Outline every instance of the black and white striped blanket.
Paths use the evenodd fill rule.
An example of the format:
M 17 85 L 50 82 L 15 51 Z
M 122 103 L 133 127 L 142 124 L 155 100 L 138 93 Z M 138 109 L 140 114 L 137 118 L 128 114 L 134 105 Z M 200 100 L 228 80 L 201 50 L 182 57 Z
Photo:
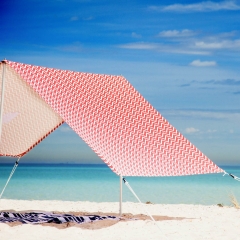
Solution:
M 67 223 L 71 222 L 80 224 L 85 223 L 108 219 L 109 220 L 120 220 L 120 218 L 115 216 L 106 216 L 92 215 L 76 216 L 69 214 L 56 214 L 49 212 L 31 212 L 27 213 L 7 212 L 0 212 L 0 223 L 20 222 L 24 224 L 31 223 L 31 224 L 44 223 L 54 223 L 58 224 Z

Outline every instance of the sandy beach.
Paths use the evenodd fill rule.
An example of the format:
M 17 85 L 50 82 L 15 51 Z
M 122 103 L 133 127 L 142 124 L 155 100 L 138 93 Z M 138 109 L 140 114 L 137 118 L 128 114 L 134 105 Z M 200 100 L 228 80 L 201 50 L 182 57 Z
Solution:
M 155 216 L 157 225 L 147 217 L 143 217 L 138 220 L 123 220 L 117 221 L 113 220 L 99 221 L 99 223 L 92 223 L 80 226 L 73 225 L 67 226 L 66 224 L 60 227 L 55 225 L 25 224 L 12 224 L 0 223 L 0 240 L 16 239 L 20 240 L 41 239 L 130 239 L 207 239 L 237 239 L 240 234 L 240 210 L 232 207 L 228 207 L 193 205 L 187 205 L 181 204 L 177 205 L 163 204 L 145 204 L 148 211 Z M 42 201 L 10 200 L 2 199 L 0 202 L 0 211 L 12 210 L 13 211 L 46 211 L 68 213 L 80 213 L 98 213 L 102 214 L 107 213 L 114 214 L 118 213 L 119 203 L 107 203 L 58 201 Z M 123 213 L 127 216 L 131 216 L 139 214 L 146 214 L 141 204 L 129 202 L 123 203 Z

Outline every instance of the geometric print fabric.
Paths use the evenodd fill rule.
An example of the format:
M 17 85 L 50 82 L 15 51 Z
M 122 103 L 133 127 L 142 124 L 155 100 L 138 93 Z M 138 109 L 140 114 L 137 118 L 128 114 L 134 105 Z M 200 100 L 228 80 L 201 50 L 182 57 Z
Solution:
M 124 176 L 173 176 L 224 172 L 220 168 L 202 153 L 192 144 L 152 107 L 134 88 L 124 77 L 120 76 L 87 73 L 68 71 L 30 65 L 8 61 L 6 62 L 50 107 L 55 112 L 81 137 L 116 174 L 121 174 Z

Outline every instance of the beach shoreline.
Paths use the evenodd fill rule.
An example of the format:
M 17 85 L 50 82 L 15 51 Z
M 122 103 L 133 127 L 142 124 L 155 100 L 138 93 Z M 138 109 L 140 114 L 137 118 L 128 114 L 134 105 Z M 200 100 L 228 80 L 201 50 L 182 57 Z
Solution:
M 5 223 L 0 224 L 0 240 L 11 239 L 18 239 L 22 240 L 31 239 L 99 239 L 236 239 L 240 234 L 239 222 L 240 216 L 240 210 L 233 207 L 226 207 L 199 205 L 175 204 L 144 204 L 150 214 L 162 217 L 169 217 L 169 219 L 164 219 L 158 220 L 156 224 L 147 217 L 146 220 L 118 221 L 114 224 L 107 225 L 103 227 L 93 228 L 66 227 L 61 229 L 50 226 L 43 226 L 36 224 L 23 224 L 12 226 Z M 20 200 L 0 199 L 0 211 L 34 211 L 55 212 L 70 213 L 68 212 L 106 213 L 117 215 L 119 210 L 119 202 L 104 202 L 100 203 L 92 202 L 80 202 L 49 200 Z M 147 215 L 142 205 L 138 203 L 128 202 L 123 202 L 123 214 L 131 214 L 135 215 L 140 214 Z

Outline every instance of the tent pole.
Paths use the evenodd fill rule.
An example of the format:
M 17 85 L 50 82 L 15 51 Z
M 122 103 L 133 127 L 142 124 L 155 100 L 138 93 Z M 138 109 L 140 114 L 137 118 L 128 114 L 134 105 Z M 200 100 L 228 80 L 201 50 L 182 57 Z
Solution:
M 1 100 L 0 115 L 0 143 L 1 141 L 2 130 L 3 120 L 3 106 L 4 98 L 5 82 L 5 69 L 6 65 L 4 61 L 2 61 L 3 70 L 2 75 L 2 85 Z
M 119 206 L 119 214 L 121 218 L 122 215 L 122 174 L 120 174 L 120 191 Z

